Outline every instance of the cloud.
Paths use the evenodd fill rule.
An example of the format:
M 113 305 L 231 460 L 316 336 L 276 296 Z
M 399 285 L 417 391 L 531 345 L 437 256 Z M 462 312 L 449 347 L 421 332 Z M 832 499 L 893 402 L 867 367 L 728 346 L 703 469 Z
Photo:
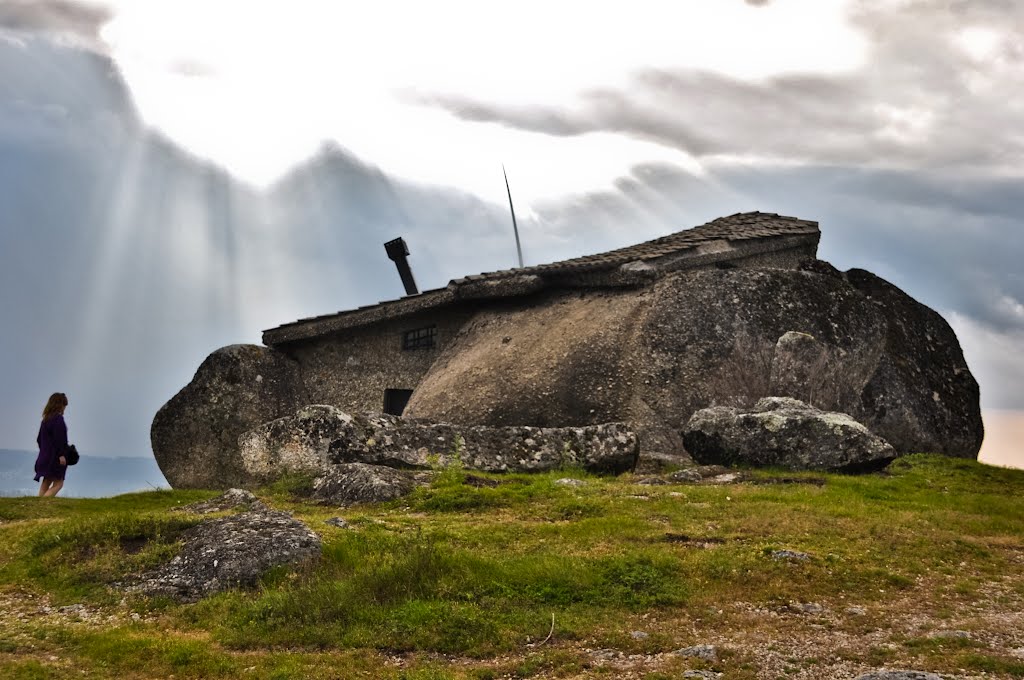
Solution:
M 419 93 L 420 102 L 447 110 L 457 117 L 559 136 L 608 131 L 654 141 L 705 158 L 732 157 L 888 168 L 930 167 L 974 171 L 980 169 L 1019 176 L 1024 163 L 1024 99 L 1006 95 L 1024 89 L 1024 51 L 1015 37 L 1024 31 L 1024 4 L 917 2 L 894 5 L 866 2 L 853 4 L 849 19 L 868 37 L 870 52 L 862 68 L 838 74 L 791 73 L 764 79 L 747 80 L 695 69 L 643 69 L 623 88 L 585 91 L 568 105 L 513 106 L 454 93 Z M 966 28 L 974 27 L 983 34 L 989 60 L 979 64 L 976 55 L 960 47 Z
M 21 32 L 43 32 L 70 35 L 90 41 L 98 40 L 100 30 L 113 16 L 109 8 L 93 3 L 68 0 L 0 0 L 0 27 Z
M 980 384 L 982 392 L 982 404 L 991 408 L 1024 409 L 1024 397 L 1020 390 L 1020 385 L 1024 384 L 1024 362 L 1020 357 L 1019 348 L 1024 346 L 1024 329 L 1007 331 L 994 328 L 964 315 L 950 311 L 947 316 L 960 341 L 972 372 Z

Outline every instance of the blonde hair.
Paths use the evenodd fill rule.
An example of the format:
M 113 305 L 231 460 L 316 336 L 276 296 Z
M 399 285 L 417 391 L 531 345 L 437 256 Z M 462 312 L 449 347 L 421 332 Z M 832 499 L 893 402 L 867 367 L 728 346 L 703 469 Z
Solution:
M 42 417 L 44 420 L 54 415 L 62 414 L 68 404 L 68 400 L 65 394 L 57 392 L 52 394 L 49 398 L 43 410 Z

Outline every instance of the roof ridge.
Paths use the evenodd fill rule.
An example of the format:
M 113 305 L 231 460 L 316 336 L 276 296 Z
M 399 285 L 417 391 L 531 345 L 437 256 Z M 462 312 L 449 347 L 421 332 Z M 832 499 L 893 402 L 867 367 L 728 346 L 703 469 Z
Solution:
M 739 241 L 788 236 L 807 236 L 819 234 L 818 222 L 795 217 L 757 211 L 749 211 L 716 218 L 698 226 L 673 232 L 644 242 L 607 251 L 553 262 L 469 275 L 451 280 L 445 287 L 422 291 L 418 296 L 409 296 L 361 306 L 357 308 L 298 320 L 264 331 L 264 335 L 276 330 L 325 320 L 405 302 L 415 306 L 431 304 L 430 300 L 457 294 L 457 290 L 470 285 L 487 285 L 516 277 L 527 277 L 541 275 L 578 275 L 610 270 L 632 262 L 654 260 L 697 248 L 710 241 Z

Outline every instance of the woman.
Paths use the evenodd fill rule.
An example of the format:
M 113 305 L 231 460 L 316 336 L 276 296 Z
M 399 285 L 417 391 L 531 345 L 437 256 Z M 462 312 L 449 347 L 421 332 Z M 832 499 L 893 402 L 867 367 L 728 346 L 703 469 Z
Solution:
M 42 479 L 38 496 L 54 496 L 62 489 L 67 468 L 67 462 L 64 454 L 68 446 L 67 430 L 63 415 L 68 403 L 66 395 L 62 393 L 54 393 L 50 397 L 44 409 L 37 441 L 39 452 L 35 465 L 35 481 Z

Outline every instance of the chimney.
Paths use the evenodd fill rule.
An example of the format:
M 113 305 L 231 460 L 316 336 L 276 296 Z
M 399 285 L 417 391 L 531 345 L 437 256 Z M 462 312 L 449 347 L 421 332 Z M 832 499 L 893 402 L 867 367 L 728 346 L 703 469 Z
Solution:
M 409 252 L 408 248 L 403 238 L 399 237 L 384 244 L 388 256 L 396 265 L 407 295 L 417 295 L 419 292 L 410 267 L 407 260 Z

